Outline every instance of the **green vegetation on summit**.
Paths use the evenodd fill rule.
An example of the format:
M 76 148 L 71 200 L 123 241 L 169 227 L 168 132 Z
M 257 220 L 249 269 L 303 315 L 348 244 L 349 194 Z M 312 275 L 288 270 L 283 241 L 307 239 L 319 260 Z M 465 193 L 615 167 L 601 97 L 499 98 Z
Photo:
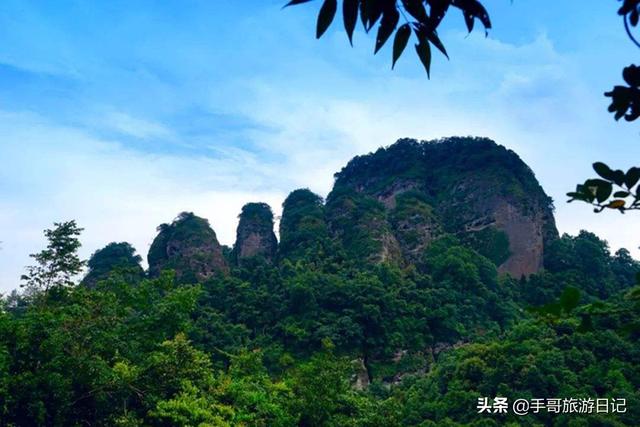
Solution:
M 369 249 L 381 253 L 394 253 L 398 245 L 406 258 L 415 258 L 415 246 L 426 247 L 431 240 L 445 232 L 455 235 L 495 262 L 501 272 L 509 273 L 516 277 L 536 272 L 542 268 L 544 247 L 557 237 L 551 200 L 543 191 L 529 167 L 514 153 L 485 138 L 454 137 L 435 141 L 423 142 L 407 139 L 371 154 L 354 158 L 336 177 L 336 184 L 328 199 L 327 206 L 346 197 L 357 207 L 352 211 L 360 217 L 359 227 L 369 228 L 368 239 L 377 241 L 378 247 L 369 244 Z M 397 201 L 399 196 L 412 202 Z M 365 239 L 355 238 L 359 245 Z M 345 247 L 351 246 L 347 240 Z
M 217 274 L 224 274 L 228 272 L 229 268 L 215 233 L 211 228 L 207 220 L 196 216 L 192 213 L 183 212 L 170 224 L 161 224 L 158 228 L 159 233 L 152 243 L 147 257 L 149 266 L 149 272 L 151 276 L 158 276 L 162 270 L 174 270 L 178 281 L 185 283 L 205 280 Z
M 264 203 L 250 203 L 243 206 L 239 219 L 236 241 L 234 247 L 234 254 L 235 262 L 239 264 L 246 258 L 261 257 L 268 261 L 272 261 L 276 254 L 277 248 L 277 239 L 273 230 L 274 226 L 274 218 L 270 207 Z

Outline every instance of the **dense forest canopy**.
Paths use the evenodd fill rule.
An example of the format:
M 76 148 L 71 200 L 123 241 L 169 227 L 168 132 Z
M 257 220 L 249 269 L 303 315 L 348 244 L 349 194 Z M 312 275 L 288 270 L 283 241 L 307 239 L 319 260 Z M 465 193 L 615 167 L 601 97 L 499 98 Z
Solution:
M 284 202 L 277 253 L 267 258 L 274 218 L 267 204 L 251 203 L 241 212 L 236 245 L 251 241 L 255 256 L 239 256 L 238 250 L 221 247 L 207 221 L 191 213 L 182 213 L 171 223 L 162 225 L 149 253 L 150 268 L 145 273 L 134 250 L 128 243 L 111 243 L 91 256 L 86 276 L 80 283 L 67 279 L 83 261 L 77 257 L 81 229 L 73 222 L 59 223 L 46 232 L 50 247 L 34 257 L 38 264 L 24 280 L 33 285 L 29 292 L 4 298 L 0 312 L 0 420 L 6 426 L 154 425 L 159 426 L 404 426 L 583 425 L 634 426 L 640 424 L 639 263 L 623 248 L 612 255 L 606 242 L 589 232 L 551 237 L 545 244 L 543 269 L 515 277 L 498 269 L 511 256 L 509 239 L 498 226 L 486 225 L 483 232 L 457 233 L 446 224 L 437 224 L 442 195 L 413 185 L 396 194 L 392 204 L 385 190 L 416 179 L 454 190 L 468 168 L 480 162 L 485 179 L 503 184 L 512 207 L 536 216 L 530 207 L 548 203 L 532 174 L 513 155 L 481 139 L 489 151 L 455 157 L 461 169 L 444 169 L 436 181 L 427 178 L 425 164 L 440 159 L 432 145 L 407 141 L 353 161 L 337 175 L 336 187 L 327 202 L 307 189 L 294 190 Z M 552 414 L 544 411 L 523 416 L 477 413 L 477 399 L 498 396 L 514 398 L 625 398 L 625 413 Z M 398 236 L 398 258 L 371 257 L 372 251 L 387 247 L 392 236 Z M 453 140 L 444 148 L 466 150 L 471 142 Z M 390 156 L 383 171 L 374 165 L 379 156 Z M 492 162 L 511 164 L 498 175 Z M 435 151 L 422 159 L 413 151 Z

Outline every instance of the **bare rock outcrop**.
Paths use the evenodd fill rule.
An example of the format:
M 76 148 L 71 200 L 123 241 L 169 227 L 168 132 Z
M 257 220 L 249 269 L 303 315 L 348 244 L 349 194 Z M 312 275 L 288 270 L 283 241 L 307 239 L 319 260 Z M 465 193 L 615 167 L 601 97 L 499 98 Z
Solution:
M 274 218 L 273 213 L 269 205 L 264 203 L 249 203 L 243 206 L 241 214 L 239 216 L 239 224 L 237 228 L 236 239 L 234 247 L 234 253 L 237 264 L 241 265 L 243 260 L 251 258 L 260 257 L 269 262 L 273 260 L 276 254 L 277 248 L 277 239 L 274 232 Z
M 176 274 L 176 280 L 180 283 L 200 282 L 208 280 L 218 274 L 226 275 L 229 271 L 229 266 L 223 255 L 221 246 L 218 241 L 215 233 L 206 219 L 198 217 L 192 213 L 183 212 L 170 224 L 163 224 L 158 227 L 159 233 L 154 240 L 148 253 L 149 273 L 152 277 L 159 275 L 162 270 L 174 270 Z

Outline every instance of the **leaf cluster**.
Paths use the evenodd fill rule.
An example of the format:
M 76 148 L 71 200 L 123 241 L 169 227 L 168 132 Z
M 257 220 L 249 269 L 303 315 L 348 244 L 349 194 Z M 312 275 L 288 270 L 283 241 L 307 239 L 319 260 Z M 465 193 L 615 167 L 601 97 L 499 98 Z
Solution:
M 616 85 L 611 91 L 605 92 L 605 96 L 611 98 L 611 103 L 608 108 L 609 112 L 614 113 L 615 120 L 619 120 L 620 118 L 624 117 L 626 121 L 633 121 L 640 117 L 640 67 L 632 64 L 623 69 L 623 78 L 627 84 L 626 86 L 620 85 Z
M 636 186 L 640 180 L 640 168 L 636 167 L 632 167 L 626 172 L 619 170 L 613 170 L 608 166 L 600 161 L 593 164 L 593 168 L 600 177 L 586 180 L 583 184 L 577 185 L 576 191 L 567 193 L 570 202 L 577 200 L 594 205 L 594 212 L 599 213 L 606 209 L 615 209 L 623 213 L 628 210 L 636 210 L 640 209 L 640 186 Z M 619 189 L 614 191 L 615 186 Z
M 488 13 L 480 1 L 476 0 L 342 0 L 342 11 L 344 28 L 350 42 L 353 46 L 353 36 L 359 17 L 365 32 L 369 33 L 373 28 L 377 27 L 374 54 L 378 52 L 394 34 L 392 57 L 392 69 L 404 51 L 412 35 L 416 39 L 415 52 L 429 77 L 430 73 L 433 47 L 440 51 L 444 56 L 449 58 L 446 49 L 438 34 L 438 28 L 451 7 L 457 9 L 462 13 L 468 32 L 472 31 L 476 20 L 480 21 L 486 32 L 492 27 Z M 338 0 L 324 0 L 318 14 L 316 29 L 316 38 L 322 37 L 335 18 L 338 8 Z M 285 7 L 309 2 L 313 0 L 291 0 Z

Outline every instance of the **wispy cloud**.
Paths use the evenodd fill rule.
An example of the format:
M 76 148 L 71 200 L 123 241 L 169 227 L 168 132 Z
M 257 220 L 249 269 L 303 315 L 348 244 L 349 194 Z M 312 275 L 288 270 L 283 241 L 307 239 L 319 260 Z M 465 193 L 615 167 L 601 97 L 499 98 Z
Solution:
M 0 147 L 0 158 L 11 159 L 0 172 L 3 197 L 0 203 L 0 226 L 3 248 L 0 254 L 0 288 L 6 290 L 16 287 L 21 268 L 29 262 L 27 254 L 35 252 L 45 244 L 40 232 L 54 221 L 74 219 L 86 229 L 83 235 L 83 255 L 87 256 L 108 242 L 124 240 L 132 242 L 144 257 L 158 224 L 170 221 L 181 211 L 188 210 L 209 218 L 222 243 L 231 244 L 235 237 L 236 218 L 244 203 L 257 200 L 269 202 L 277 212 L 285 195 L 276 184 L 260 185 L 277 174 L 264 168 L 245 169 L 245 160 L 241 157 L 225 157 L 218 159 L 149 154 L 128 149 L 116 142 L 101 140 L 81 130 L 54 125 L 36 116 L 26 114 L 0 113 L 0 129 L 4 142 Z
M 134 117 L 122 112 L 114 112 L 106 113 L 100 120 L 100 125 L 108 129 L 128 135 L 137 138 L 146 139 L 153 138 L 162 139 L 173 138 L 172 132 L 160 123 L 150 121 Z

